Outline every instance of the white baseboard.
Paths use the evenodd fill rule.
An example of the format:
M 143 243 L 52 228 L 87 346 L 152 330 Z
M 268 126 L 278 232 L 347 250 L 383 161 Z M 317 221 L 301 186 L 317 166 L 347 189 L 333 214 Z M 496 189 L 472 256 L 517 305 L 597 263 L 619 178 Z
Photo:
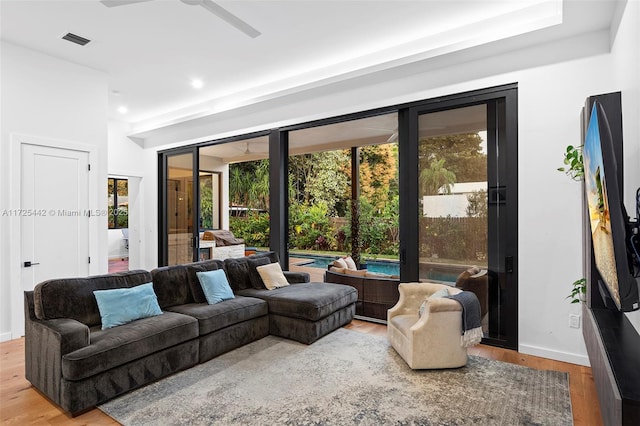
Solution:
M 588 355 L 584 355 L 555 351 L 538 347 L 526 345 L 519 345 L 518 352 L 525 354 L 541 357 L 569 363 L 586 366 L 590 366 Z
M 3 342 L 8 341 L 12 339 L 11 334 L 11 332 L 6 332 L 4 333 L 0 333 L 0 342 Z

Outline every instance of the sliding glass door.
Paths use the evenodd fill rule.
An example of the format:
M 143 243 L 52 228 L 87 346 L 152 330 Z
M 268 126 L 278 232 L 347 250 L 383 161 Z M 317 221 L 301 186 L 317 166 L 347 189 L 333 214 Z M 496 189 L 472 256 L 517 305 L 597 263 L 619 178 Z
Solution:
M 401 222 L 418 231 L 401 234 L 401 281 L 422 281 L 437 282 L 474 292 L 480 301 L 484 342 L 512 348 L 517 348 L 517 169 L 516 88 L 509 90 L 488 91 L 470 96 L 458 96 L 432 103 L 428 102 L 405 110 L 401 116 L 404 126 L 401 131 L 400 180 L 408 189 L 401 197 Z
M 198 188 L 193 182 L 197 182 L 197 176 L 193 173 L 197 169 L 194 149 L 189 149 L 168 154 L 160 155 L 161 176 L 165 176 L 160 182 L 162 189 L 160 193 L 161 223 L 161 231 L 159 240 L 160 264 L 171 265 L 188 263 L 197 260 L 198 234 L 198 202 Z
M 191 262 L 194 258 L 194 252 L 195 248 L 193 200 L 195 200 L 193 173 L 193 153 L 187 153 L 168 157 L 167 192 L 168 245 L 168 264 L 172 265 Z
M 475 292 L 481 303 L 485 343 L 516 349 L 518 321 L 517 302 L 517 84 L 511 84 L 307 123 L 160 153 L 160 209 L 159 264 L 187 263 L 198 259 L 199 235 L 205 229 L 230 229 L 253 248 L 278 251 L 284 265 L 288 265 L 289 249 L 296 249 L 292 268 L 306 268 L 321 280 L 327 264 L 321 261 L 349 253 L 373 267 L 383 260 L 395 268 L 384 273 L 400 276 L 400 282 L 434 281 Z M 214 172 L 220 172 L 220 217 L 216 219 L 215 196 L 205 194 L 216 188 Z M 395 292 L 376 315 L 382 320 L 398 296 Z M 361 209 L 348 208 L 356 203 Z M 356 234 L 357 244 L 350 244 Z

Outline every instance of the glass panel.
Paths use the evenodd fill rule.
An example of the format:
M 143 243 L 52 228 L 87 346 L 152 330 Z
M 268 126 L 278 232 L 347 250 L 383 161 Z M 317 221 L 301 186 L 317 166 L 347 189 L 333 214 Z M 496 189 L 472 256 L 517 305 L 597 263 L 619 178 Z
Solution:
M 213 174 L 211 182 L 214 195 L 219 187 L 218 179 L 226 179 L 228 184 L 222 184 L 224 189 L 219 198 L 218 204 L 223 207 L 213 208 L 212 224 L 214 229 L 229 229 L 235 237 L 244 240 L 245 250 L 252 251 L 256 249 L 268 250 L 270 233 L 269 212 L 269 139 L 267 135 L 253 138 L 202 147 L 199 150 L 201 169 L 220 172 Z M 216 196 L 212 196 L 215 202 Z
M 109 177 L 108 182 L 108 228 L 111 229 L 115 228 L 115 196 L 115 179 Z
M 189 153 L 180 155 L 168 156 L 167 175 L 167 209 L 166 213 L 168 238 L 168 265 L 188 263 L 193 261 L 193 201 L 194 197 L 193 174 L 193 155 Z
M 383 278 L 399 275 L 398 204 L 399 198 L 398 175 L 398 148 L 397 139 L 398 117 L 396 112 L 387 114 L 292 131 L 289 134 L 289 270 L 309 272 L 313 281 L 323 281 L 328 264 L 338 257 L 350 255 L 360 268 L 365 268 Z M 337 271 L 328 278 L 333 281 L 352 285 L 358 289 L 357 315 L 386 321 L 386 313 L 398 300 L 397 280 L 371 278 L 360 285 Z
M 464 282 L 473 284 L 473 288 L 466 288 L 477 294 L 481 304 L 483 320 L 483 331 L 488 333 L 488 214 L 487 191 L 488 187 L 487 168 L 487 105 L 479 105 L 419 115 L 419 194 L 421 207 L 419 222 L 420 261 L 419 276 L 421 281 L 433 281 L 455 286 L 459 277 L 473 276 Z M 459 286 L 464 285 L 460 279 Z
M 117 185 L 117 205 L 115 211 L 116 218 L 117 228 L 128 228 L 128 180 L 124 179 L 116 179 Z
M 128 228 L 128 180 L 126 179 L 108 178 L 108 229 Z
M 199 178 L 200 190 L 200 218 L 199 223 L 200 231 L 209 230 L 215 230 L 220 229 L 220 194 L 219 173 L 203 171 L 201 169 Z

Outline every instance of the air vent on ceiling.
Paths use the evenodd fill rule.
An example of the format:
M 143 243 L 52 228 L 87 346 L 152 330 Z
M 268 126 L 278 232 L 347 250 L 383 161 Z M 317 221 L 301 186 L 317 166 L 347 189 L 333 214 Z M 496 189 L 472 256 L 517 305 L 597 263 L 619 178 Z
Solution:
M 91 40 L 82 37 L 72 33 L 68 33 L 61 38 L 79 45 L 83 46 L 90 42 Z

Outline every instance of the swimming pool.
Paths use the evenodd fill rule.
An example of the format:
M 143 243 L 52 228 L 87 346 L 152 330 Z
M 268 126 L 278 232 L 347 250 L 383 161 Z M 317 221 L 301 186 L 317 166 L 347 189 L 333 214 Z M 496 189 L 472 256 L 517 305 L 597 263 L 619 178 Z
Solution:
M 308 261 L 298 262 L 296 265 L 316 268 L 327 269 L 328 265 L 332 263 L 338 256 L 319 255 L 303 254 L 291 253 L 290 256 L 296 258 L 308 259 Z M 397 261 L 375 260 L 367 260 L 367 270 L 371 272 L 382 273 L 392 275 L 399 275 L 399 264 Z
M 328 265 L 338 258 L 338 256 L 291 253 L 290 256 L 299 259 L 309 259 L 304 261 L 295 263 L 297 266 L 314 267 L 314 268 L 327 269 Z M 421 274 L 421 279 L 451 283 L 455 283 L 458 276 L 461 270 L 454 270 L 448 271 L 441 268 L 433 269 L 429 268 L 427 271 L 423 270 Z M 371 272 L 380 273 L 391 275 L 399 275 L 399 262 L 390 260 L 380 260 L 367 260 L 367 270 Z

